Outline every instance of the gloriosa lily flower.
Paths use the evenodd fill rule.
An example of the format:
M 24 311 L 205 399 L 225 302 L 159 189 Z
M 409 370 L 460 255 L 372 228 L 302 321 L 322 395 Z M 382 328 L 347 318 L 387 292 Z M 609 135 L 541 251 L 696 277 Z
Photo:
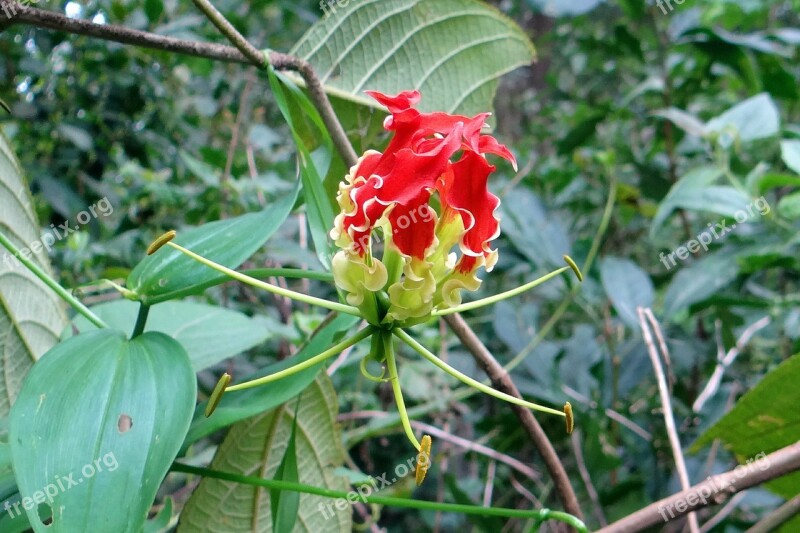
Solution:
M 206 416 L 210 416 L 224 392 L 240 390 L 272 382 L 316 365 L 371 337 L 371 351 L 361 362 L 362 375 L 372 380 L 391 383 L 404 431 L 419 453 L 415 480 L 420 485 L 429 467 L 430 436 L 418 441 L 410 425 L 400 387 L 394 345 L 395 337 L 433 364 L 468 385 L 497 398 L 538 411 L 565 416 L 568 433 L 572 431 L 572 409 L 567 401 L 562 412 L 502 393 L 454 369 L 425 348 L 403 329 L 434 317 L 474 309 L 520 294 L 572 268 L 579 280 L 583 277 L 573 261 L 565 256 L 567 265 L 524 285 L 481 300 L 461 304 L 461 290 L 477 291 L 481 283 L 476 272 L 481 268 L 491 272 L 499 253 L 490 244 L 501 233 L 495 212 L 501 201 L 488 190 L 487 181 L 495 167 L 487 161 L 486 155 L 500 156 L 516 167 L 515 157 L 492 136 L 481 134 L 488 112 L 469 117 L 444 113 L 423 113 L 414 108 L 421 98 L 418 91 L 406 91 L 392 97 L 374 91 L 368 93 L 391 112 L 384 125 L 393 135 L 385 152 L 367 151 L 356 163 L 340 185 L 337 200 L 341 210 L 329 235 L 340 249 L 332 259 L 333 278 L 348 304 L 333 302 L 273 285 L 224 267 L 172 242 L 174 231 L 159 237 L 147 251 L 150 255 L 166 244 L 229 277 L 282 296 L 362 318 L 369 323 L 359 332 L 311 358 L 279 372 L 248 382 L 231 385 L 228 373 L 221 378 L 207 405 Z M 369 360 L 382 364 L 383 373 L 377 377 L 366 370 Z M 379 238 L 383 239 L 381 258 L 377 257 Z
M 480 134 L 489 112 L 470 117 L 441 113 L 422 113 L 413 107 L 421 100 L 419 91 L 407 91 L 391 97 L 378 92 L 367 92 L 392 113 L 383 125 L 394 134 L 385 152 L 368 151 L 359 160 L 340 185 L 337 200 L 341 209 L 330 235 L 340 249 L 333 259 L 333 271 L 337 285 L 346 292 L 348 304 L 359 307 L 371 323 L 407 325 L 427 320 L 433 310 L 454 307 L 461 303 L 460 289 L 477 290 L 481 283 L 476 274 L 481 266 L 490 272 L 497 260 L 497 253 L 489 244 L 501 233 L 495 211 L 501 201 L 487 189 L 488 176 L 496 169 L 485 159 L 487 154 L 498 155 L 516 165 L 515 157 L 492 136 Z M 383 236 L 383 258 L 379 260 L 374 253 L 374 233 Z

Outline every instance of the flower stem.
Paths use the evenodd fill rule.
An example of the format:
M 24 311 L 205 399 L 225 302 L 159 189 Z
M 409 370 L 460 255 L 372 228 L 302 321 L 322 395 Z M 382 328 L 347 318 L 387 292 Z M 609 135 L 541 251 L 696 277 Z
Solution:
M 262 289 L 277 295 L 293 299 L 297 301 L 360 317 L 361 313 L 358 308 L 336 302 L 333 302 L 279 287 L 251 277 L 218 264 L 199 255 L 173 242 L 168 242 L 167 245 L 172 247 L 195 260 L 211 268 L 227 275 L 231 278 L 254 287 Z
M 421 448 L 421 445 L 415 436 L 409 420 L 400 386 L 398 373 L 391 332 L 386 331 L 381 332 L 384 345 L 384 352 L 389 372 L 389 378 L 395 398 L 402 425 L 407 437 L 418 452 Z
M 131 338 L 135 338 L 143 333 L 145 328 L 150 308 L 150 306 L 146 304 L 140 302 L 137 318 Z
M 407 333 L 401 329 L 397 328 L 392 332 L 423 357 L 428 360 L 441 369 L 466 384 L 480 391 L 499 399 L 534 410 L 548 413 L 564 417 L 565 412 L 543 406 L 523 400 L 496 390 L 460 372 L 443 361 L 434 355 Z
M 482 516 L 496 516 L 508 518 L 529 518 L 538 522 L 548 520 L 557 520 L 570 525 L 581 533 L 588 533 L 586 526 L 580 519 L 561 511 L 511 509 L 439 502 L 376 495 L 364 496 L 364 501 L 370 504 L 391 506 L 396 507 L 459 513 Z M 328 498 L 347 499 L 348 493 L 331 489 L 287 481 L 243 475 L 187 465 L 176 462 L 169 468 L 174 472 L 179 472 L 254 486 L 265 487 L 271 489 L 311 494 Z
M 63 300 L 93 324 L 99 328 L 108 328 L 107 324 L 90 310 L 73 295 L 54 280 L 41 268 L 28 258 L 21 254 L 20 250 L 0 231 L 0 244 L 4 247 L 32 273 L 59 296 Z
M 453 307 L 440 310 L 434 310 L 431 316 L 443 316 L 475 309 L 496 303 L 509 298 L 516 296 L 541 284 L 572 268 L 568 266 L 560 268 L 541 277 L 516 288 L 482 299 L 470 302 Z
M 224 391 L 229 392 L 251 388 L 278 380 L 309 368 L 325 360 L 338 354 L 348 348 L 367 338 L 375 332 L 375 327 L 368 326 L 353 336 L 337 344 L 325 351 L 309 359 L 281 371 L 250 381 L 227 387 Z

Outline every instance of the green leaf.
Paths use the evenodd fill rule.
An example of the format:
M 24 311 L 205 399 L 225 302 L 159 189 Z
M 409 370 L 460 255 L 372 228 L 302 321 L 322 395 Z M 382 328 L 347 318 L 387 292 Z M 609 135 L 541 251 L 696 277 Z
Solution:
M 800 218 L 800 192 L 796 192 L 781 198 L 777 208 L 779 214 L 784 217 L 795 220 Z
M 315 366 L 267 385 L 225 394 L 211 417 L 206 418 L 204 413 L 207 401 L 198 405 L 184 445 L 184 449 L 201 438 L 217 430 L 282 404 L 303 391 L 315 378 L 322 366 Z M 322 329 L 293 357 L 269 366 L 255 374 L 239 381 L 245 381 L 272 374 L 315 356 L 335 344 L 342 334 L 357 323 L 358 318 L 347 315 L 339 315 L 331 323 Z
M 674 184 L 667 195 L 660 204 L 651 225 L 650 232 L 652 238 L 663 226 L 668 217 L 677 209 L 685 209 L 711 212 L 724 216 L 733 218 L 740 211 L 748 207 L 751 201 L 747 195 L 738 190 L 728 186 L 712 186 L 711 184 L 722 176 L 722 170 L 713 166 L 703 166 L 691 170 Z
M 62 303 L 57 296 L 4 249 L 0 247 L 0 356 L 0 417 L 7 416 L 11 406 L 20 391 L 24 377 L 36 360 L 55 344 L 67 322 Z M 48 255 L 40 240 L 40 228 L 34 212 L 32 201 L 18 162 L 4 136 L 0 134 L 0 217 L 0 231 L 24 253 L 28 251 L 33 262 L 46 272 L 50 272 Z
M 230 268 L 236 268 L 264 244 L 288 217 L 299 191 L 299 186 L 290 194 L 274 203 L 263 211 L 209 223 L 199 227 L 178 233 L 175 242 L 213 261 Z M 167 246 L 141 261 L 130 274 L 127 281 L 127 287 L 138 295 L 139 300 L 150 305 L 200 292 L 220 277 L 217 272 L 195 261 L 176 250 Z
M 336 475 L 335 470 L 344 462 L 344 450 L 336 418 L 338 411 L 338 401 L 329 378 L 323 372 L 303 394 L 303 398 L 295 417 L 295 403 L 291 402 L 234 425 L 218 449 L 210 469 L 274 479 L 282 458 L 289 446 L 293 423 L 297 424 L 296 449 L 299 483 L 346 491 L 348 486 L 344 478 Z M 272 530 L 270 492 L 254 486 L 209 478 L 204 478 L 183 509 L 178 533 L 192 533 L 230 531 L 268 532 Z M 334 500 L 304 493 L 300 497 L 299 513 L 294 531 L 314 533 L 323 532 L 351 532 L 351 512 L 349 503 L 343 510 L 338 510 Z
M 671 317 L 692 305 L 709 297 L 733 281 L 739 273 L 739 267 L 735 257 L 741 251 L 724 249 L 717 252 L 709 254 L 687 267 L 682 268 L 671 281 L 664 298 L 664 316 Z
M 620 319 L 631 328 L 638 328 L 638 322 L 637 307 L 652 307 L 654 299 L 654 289 L 650 277 L 638 265 L 627 259 L 611 257 L 606 257 L 601 261 L 600 270 L 602 284 Z
M 269 68 L 269 81 L 279 107 L 293 134 L 298 150 L 298 155 L 309 226 L 318 257 L 325 268 L 329 270 L 331 265 L 332 248 L 328 238 L 328 232 L 332 229 L 334 220 L 333 208 L 326 194 L 322 179 L 326 172 L 330 162 L 323 168 L 318 168 L 310 149 L 301 135 L 289 107 L 289 99 L 301 107 L 307 117 L 311 118 L 323 136 L 326 145 L 323 150 L 331 155 L 333 149 L 331 139 L 317 111 L 308 99 L 289 79 Z
M 165 334 L 180 342 L 188 354 L 195 372 L 203 370 L 266 341 L 280 325 L 264 317 L 251 318 L 241 313 L 220 307 L 193 302 L 167 302 L 153 306 L 150 310 L 145 331 L 157 331 Z M 138 303 L 125 300 L 118 300 L 93 306 L 91 310 L 112 328 L 123 331 L 131 331 L 136 320 L 139 307 Z M 85 317 L 76 317 L 72 326 L 65 329 L 64 338 L 74 336 L 73 327 L 76 333 L 95 329 Z
M 735 407 L 704 433 L 691 447 L 695 451 L 719 438 L 731 448 L 741 462 L 754 459 L 762 454 L 768 454 L 800 440 L 800 412 L 796 409 L 800 396 L 800 389 L 796 386 L 800 378 L 800 355 L 794 355 L 765 376 L 759 383 L 738 400 Z M 769 489 L 786 498 L 794 497 L 800 490 L 800 473 L 795 472 L 772 481 L 766 485 Z M 751 463 L 758 468 L 769 467 L 765 464 Z
M 270 493 L 270 498 L 272 521 L 272 532 L 277 533 L 291 533 L 297 520 L 300 501 L 300 494 L 292 491 L 284 491 L 272 489 Z M 297 417 L 302 394 L 295 405 L 294 418 L 288 444 L 282 459 L 273 479 L 292 482 L 299 482 L 299 478 L 296 449 Z
M 777 135 L 780 127 L 780 118 L 777 107 L 771 97 L 765 93 L 761 93 L 746 100 L 732 107 L 720 115 L 708 121 L 705 128 L 707 135 L 711 133 L 735 133 L 741 142 L 748 142 Z
M 535 57 L 533 46 L 524 32 L 512 21 L 490 6 L 474 0 L 445 0 L 434 2 L 421 2 L 417 0 L 364 0 L 341 7 L 334 7 L 301 38 L 291 52 L 308 60 L 316 70 L 329 91 L 375 107 L 374 102 L 364 96 L 363 91 L 369 89 L 391 94 L 410 89 L 418 89 L 424 94 L 420 107 L 424 111 L 446 111 L 469 115 L 491 110 L 499 77 L 522 66 L 529 65 Z
M 800 175 L 800 140 L 783 140 L 781 143 L 781 152 L 782 158 L 787 167 Z
M 143 533 L 167 533 L 170 529 L 170 524 L 172 520 L 172 515 L 174 504 L 172 497 L 167 497 L 162 508 L 155 517 L 147 521 L 143 529 Z
M 73 533 L 77 531 L 107 531 L 140 533 L 161 482 L 178 451 L 188 429 L 196 395 L 195 377 L 183 348 L 174 340 L 160 333 L 145 333 L 128 342 L 122 333 L 105 329 L 83 334 L 61 343 L 48 352 L 31 370 L 10 416 L 10 442 L 14 467 L 20 492 L 24 497 L 42 500 L 41 492 L 47 492 L 44 508 L 53 510 L 53 523 L 45 527 L 34 506 L 26 511 L 36 533 Z

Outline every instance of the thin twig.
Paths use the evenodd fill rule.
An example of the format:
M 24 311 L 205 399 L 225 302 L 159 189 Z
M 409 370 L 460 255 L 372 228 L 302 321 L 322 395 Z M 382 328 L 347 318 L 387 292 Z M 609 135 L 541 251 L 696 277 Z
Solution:
M 496 471 L 496 461 L 490 461 L 487 470 L 487 476 L 484 488 L 483 497 L 482 503 L 484 507 L 491 507 L 493 488 L 495 479 Z
M 690 488 L 653 503 L 594 533 L 630 533 L 644 530 L 671 520 L 677 519 L 691 512 L 710 506 L 722 504 L 738 492 L 778 478 L 790 473 L 800 470 L 800 441 L 759 459 L 759 467 L 752 463 L 746 467 L 739 465 L 736 469 L 708 478 L 704 481 Z
M 694 412 L 700 412 L 707 401 L 716 394 L 720 386 L 725 370 L 731 365 L 753 336 L 761 329 L 767 326 L 771 320 L 769 316 L 765 316 L 752 324 L 744 330 L 734 346 L 728 350 L 724 357 L 720 358 L 711 377 L 706 385 L 695 401 L 692 407 Z M 725 348 L 720 347 L 721 351 Z
M 769 514 L 744 533 L 768 533 L 774 530 L 800 513 L 800 495 L 799 495 L 786 502 L 777 509 Z
M 547 436 L 530 409 L 516 405 L 511 406 L 526 432 L 541 455 L 554 482 L 561 502 L 567 512 L 581 519 L 583 514 L 565 469 Z M 519 391 L 507 372 L 496 360 L 477 336 L 458 313 L 443 317 L 461 342 L 472 354 L 476 361 L 487 374 L 495 388 L 517 398 L 521 398 Z
M 585 462 L 582 450 L 582 433 L 578 430 L 572 433 L 571 439 L 573 448 L 580 475 L 583 481 L 589 496 L 593 504 L 593 509 L 595 517 L 601 526 L 605 527 L 608 523 L 604 514 L 597 491 L 593 483 Z
M 687 490 L 691 485 L 689 479 L 678 434 L 673 415 L 668 385 L 652 335 L 650 328 L 659 329 L 658 323 L 654 320 L 649 321 L 647 309 L 638 306 L 637 311 L 643 336 L 655 373 L 662 406 L 665 424 L 682 489 Z M 699 524 L 695 513 L 690 513 L 688 518 L 691 533 L 699 533 Z
M 704 523 L 700 529 L 700 533 L 707 533 L 715 527 L 731 514 L 735 510 L 739 503 L 746 495 L 746 491 L 742 491 L 733 496 L 723 507 L 723 508 L 710 519 Z
M 228 62 L 244 64 L 252 64 L 262 69 L 267 67 L 267 56 L 271 65 L 278 70 L 289 70 L 298 72 L 304 81 L 310 97 L 321 116 L 330 134 L 335 147 L 347 165 L 351 166 L 355 164 L 357 157 L 341 124 L 335 114 L 322 84 L 310 64 L 302 58 L 270 50 L 266 56 L 263 52 L 258 52 L 258 60 L 250 49 L 247 56 L 237 48 L 218 44 L 192 41 L 164 36 L 111 24 L 99 24 L 89 21 L 70 18 L 58 13 L 22 5 L 12 0 L 0 0 L 0 10 L 6 9 L 13 14 L 6 24 L 23 24 L 97 38 L 114 42 Z
M 646 308 L 645 311 L 647 317 L 652 326 L 654 334 L 659 345 L 664 362 L 665 363 L 666 375 L 668 379 L 669 389 L 670 393 L 672 393 L 672 388 L 674 384 L 675 380 L 672 368 L 672 363 L 664 336 L 660 327 L 651 309 Z

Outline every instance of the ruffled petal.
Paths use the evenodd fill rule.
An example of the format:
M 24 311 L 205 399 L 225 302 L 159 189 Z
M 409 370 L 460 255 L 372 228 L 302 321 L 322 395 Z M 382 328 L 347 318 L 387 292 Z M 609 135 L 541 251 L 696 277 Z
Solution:
M 496 169 L 479 154 L 470 151 L 464 153 L 461 159 L 452 165 L 451 170 L 438 182 L 443 205 L 456 211 L 461 215 L 465 230 L 460 242 L 463 254 L 477 256 L 491 252 L 489 242 L 497 237 L 500 231 L 499 220 L 495 212 L 500 203 L 499 199 L 488 190 L 488 177 Z
M 346 298 L 348 304 L 356 307 L 362 304 L 367 293 L 375 292 L 382 289 L 388 281 L 388 276 L 386 268 L 380 260 L 372 258 L 369 265 L 363 256 L 342 250 L 335 254 L 332 260 L 332 270 L 336 285 L 347 293 Z

